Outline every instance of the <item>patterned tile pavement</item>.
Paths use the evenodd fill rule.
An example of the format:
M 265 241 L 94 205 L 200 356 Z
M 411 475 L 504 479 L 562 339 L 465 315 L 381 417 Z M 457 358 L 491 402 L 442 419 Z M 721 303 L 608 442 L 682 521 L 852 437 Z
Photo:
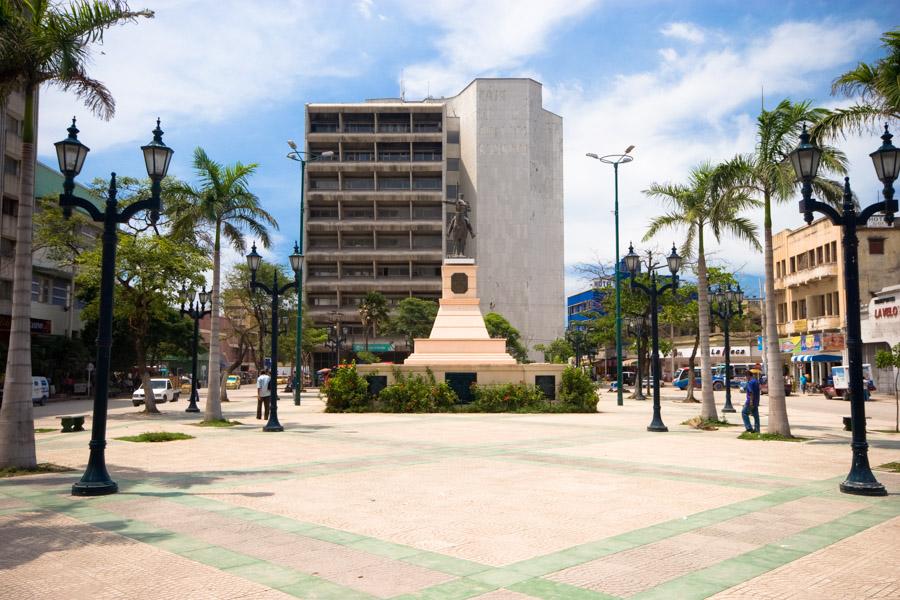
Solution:
M 313 395 L 299 407 L 282 402 L 284 434 L 261 433 L 250 389 L 233 392 L 225 413 L 244 424 L 230 429 L 197 428 L 181 406 L 167 405 L 163 417 L 138 416 L 126 402 L 112 401 L 107 461 L 121 493 L 101 498 L 74 498 L 67 492 L 86 462 L 89 433 L 38 433 L 39 460 L 74 467 L 74 472 L 0 480 L 0 599 L 59 598 L 391 598 L 517 600 L 521 599 L 698 598 L 900 598 L 900 474 L 878 472 L 891 495 L 876 499 L 841 495 L 836 488 L 849 463 L 848 435 L 840 430 L 839 407 L 816 398 L 791 398 L 789 410 L 796 434 L 811 438 L 803 443 L 737 441 L 737 427 L 702 433 L 677 424 L 698 412 L 696 406 L 665 401 L 664 414 L 670 434 L 647 434 L 648 403 L 628 401 L 623 408 L 604 396 L 598 415 L 329 415 Z M 900 436 L 872 432 L 870 457 L 874 465 L 900 459 Z M 112 439 L 152 430 L 182 431 L 197 439 L 163 444 L 136 444 Z M 89 410 L 88 403 L 59 403 L 36 409 L 37 427 L 55 427 L 55 415 Z M 870 429 L 889 429 L 890 407 L 872 404 Z

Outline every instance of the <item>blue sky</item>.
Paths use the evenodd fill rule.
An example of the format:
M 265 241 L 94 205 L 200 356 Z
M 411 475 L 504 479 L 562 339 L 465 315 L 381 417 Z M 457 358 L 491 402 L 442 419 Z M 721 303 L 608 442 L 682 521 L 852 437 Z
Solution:
M 156 10 L 156 18 L 111 30 L 93 58 L 91 75 L 106 83 L 117 100 L 117 117 L 108 123 L 96 120 L 73 98 L 51 88 L 41 97 L 40 158 L 53 165 L 52 143 L 63 137 L 71 115 L 78 115 L 82 141 L 92 148 L 80 181 L 115 172 L 132 175 L 144 174 L 138 146 L 148 141 L 157 114 L 162 118 L 166 142 L 177 151 L 169 173 L 190 180 L 192 150 L 200 145 L 218 162 L 257 162 L 260 166 L 251 186 L 281 225 L 270 255 L 285 262 L 298 231 L 298 166 L 285 158 L 287 138 L 302 140 L 304 103 L 398 96 L 402 71 L 407 99 L 454 94 L 476 76 L 528 76 L 544 84 L 544 106 L 564 117 L 566 232 L 566 264 L 612 259 L 612 173 L 584 156 L 585 152 L 615 153 L 634 143 L 635 161 L 620 171 L 620 211 L 623 249 L 642 238 L 646 222 L 663 208 L 640 194 L 651 182 L 684 181 L 691 166 L 752 150 L 754 120 L 763 97 L 769 108 L 785 96 L 831 106 L 848 103 L 829 94 L 830 80 L 860 60 L 870 61 L 880 56 L 879 34 L 900 24 L 900 3 L 885 0 L 744 2 L 720 1 L 482 0 L 358 0 L 310 1 L 148 0 L 131 6 Z M 878 187 L 867 154 L 879 145 L 876 135 L 867 135 L 840 143 L 852 163 L 850 177 L 864 205 L 874 200 Z M 738 242 L 726 239 L 710 248 L 711 260 L 750 275 L 762 273 L 762 256 Z M 776 230 L 803 224 L 793 202 L 774 211 Z M 666 248 L 682 234 L 676 232 L 640 246 Z M 569 271 L 566 289 L 576 290 L 583 283 Z M 242 259 L 230 253 L 225 261 Z

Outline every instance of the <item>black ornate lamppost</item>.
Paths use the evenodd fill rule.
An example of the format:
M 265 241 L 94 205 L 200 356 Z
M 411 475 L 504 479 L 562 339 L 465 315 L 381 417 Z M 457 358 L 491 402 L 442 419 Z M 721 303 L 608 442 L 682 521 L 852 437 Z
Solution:
M 642 401 L 647 400 L 643 393 L 642 362 L 642 346 L 641 342 L 648 328 L 647 319 L 644 315 L 632 315 L 627 318 L 630 331 L 636 337 L 637 355 L 637 372 L 635 390 L 633 397 L 634 400 Z
M 348 326 L 342 326 L 339 320 L 339 311 L 333 311 L 332 316 L 334 322 L 328 326 L 326 346 L 333 349 L 335 356 L 335 368 L 340 368 L 341 352 L 342 345 L 346 342 L 349 331 Z
M 205 284 L 198 295 L 199 303 L 194 300 L 195 290 L 187 288 L 184 283 L 179 292 L 179 298 L 181 302 L 180 314 L 190 317 L 193 321 L 194 326 L 192 348 L 192 366 L 191 389 L 189 405 L 185 412 L 195 413 L 200 412 L 197 402 L 199 401 L 198 384 L 198 360 L 199 338 L 199 322 L 205 316 L 211 313 L 211 309 L 205 309 L 205 305 L 210 301 L 210 292 L 206 292 Z M 184 309 L 187 302 L 188 308 Z
M 153 132 L 153 140 L 142 147 L 147 173 L 151 180 L 151 197 L 132 203 L 118 212 L 116 174 L 112 172 L 105 207 L 103 211 L 89 200 L 74 195 L 74 178 L 80 173 L 89 149 L 78 140 L 76 122 L 74 117 L 67 138 L 55 144 L 59 167 L 65 178 L 59 200 L 64 216 L 68 218 L 76 207 L 86 211 L 93 221 L 103 223 L 99 323 L 97 344 L 96 379 L 89 461 L 81 480 L 73 485 L 72 494 L 78 496 L 95 496 L 116 493 L 119 487 L 110 477 L 105 464 L 106 433 L 114 293 L 115 263 L 118 224 L 127 222 L 139 212 L 149 209 L 152 223 L 156 223 L 161 207 L 161 182 L 166 174 L 174 151 L 163 143 L 159 119 Z
M 673 244 L 671 253 L 667 258 L 667 264 L 672 276 L 669 283 L 659 285 L 656 273 L 656 266 L 648 266 L 650 281 L 649 286 L 636 281 L 635 277 L 640 267 L 640 259 L 630 243 L 628 254 L 624 257 L 625 265 L 631 279 L 631 289 L 640 289 L 650 299 L 650 310 L 652 349 L 651 364 L 653 371 L 653 418 L 646 430 L 654 432 L 664 432 L 668 431 L 661 418 L 660 395 L 661 366 L 659 352 L 658 305 L 658 297 L 671 288 L 673 292 L 677 289 L 678 279 L 677 274 L 682 265 L 682 258 L 677 253 Z
M 300 253 L 299 246 L 295 243 L 293 252 L 289 257 L 290 263 L 295 276 L 294 280 L 280 287 L 278 283 L 278 269 L 274 269 L 273 282 L 271 288 L 256 280 L 256 275 L 262 258 L 256 251 L 256 247 L 254 242 L 250 253 L 246 256 L 251 275 L 250 290 L 259 289 L 272 297 L 271 337 L 271 352 L 272 372 L 270 376 L 270 406 L 269 419 L 262 431 L 273 432 L 283 432 L 283 427 L 278 420 L 277 412 L 278 388 L 277 381 L 279 318 L 279 302 L 280 296 L 289 291 L 297 288 L 297 278 L 303 266 L 304 256 Z
M 720 285 L 715 291 L 711 290 L 713 302 L 710 302 L 710 310 L 713 315 L 719 317 L 723 324 L 725 364 L 725 402 L 722 413 L 736 413 L 731 400 L 731 382 L 732 378 L 730 356 L 731 352 L 730 339 L 730 322 L 734 314 L 742 315 L 742 303 L 744 294 L 739 285 L 734 289 L 729 285 L 724 287 Z M 736 309 L 732 307 L 736 304 Z
M 812 143 L 804 125 L 799 144 L 790 154 L 791 163 L 802 185 L 799 209 L 807 223 L 813 222 L 813 212 L 818 212 L 828 217 L 832 224 L 842 228 L 847 339 L 852 438 L 852 466 L 846 480 L 839 485 L 843 493 L 874 496 L 886 495 L 886 488 L 874 477 L 869 464 L 866 436 L 864 384 L 862 365 L 862 342 L 861 338 L 857 227 L 866 225 L 870 217 L 883 211 L 887 225 L 892 225 L 899 203 L 894 197 L 893 183 L 900 172 L 900 150 L 893 146 L 887 124 L 882 136 L 883 144 L 871 154 L 877 177 L 882 182 L 884 200 L 869 206 L 857 213 L 848 177 L 844 178 L 844 190 L 841 210 L 812 198 L 812 182 L 816 176 L 822 153 L 821 149 Z

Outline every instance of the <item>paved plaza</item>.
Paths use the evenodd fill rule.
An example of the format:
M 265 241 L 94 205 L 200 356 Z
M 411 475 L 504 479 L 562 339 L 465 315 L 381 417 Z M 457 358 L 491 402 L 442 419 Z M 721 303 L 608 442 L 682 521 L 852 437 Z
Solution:
M 163 417 L 140 416 L 127 400 L 112 400 L 107 461 L 121 493 L 101 498 L 73 498 L 68 491 L 87 461 L 89 433 L 38 433 L 38 460 L 76 468 L 76 472 L 0 479 L 0 598 L 264 598 L 602 599 L 617 598 L 900 598 L 900 474 L 875 471 L 890 493 L 885 499 L 840 495 L 837 487 L 849 468 L 849 433 L 841 430 L 840 417 L 849 413 L 849 404 L 816 396 L 788 398 L 794 434 L 810 438 L 804 443 L 738 441 L 741 426 L 701 432 L 679 424 L 699 412 L 699 406 L 665 401 L 662 413 L 670 433 L 647 433 L 651 403 L 628 400 L 623 408 L 606 392 L 596 415 L 441 414 L 325 414 L 315 396 L 306 397 L 302 406 L 281 402 L 282 433 L 263 433 L 255 417 L 254 389 L 231 392 L 225 415 L 244 424 L 230 429 L 199 428 L 182 403 L 165 405 Z M 900 459 L 900 436 L 875 432 L 893 427 L 894 404 L 886 399 L 868 404 L 872 466 Z M 37 427 L 59 428 L 55 415 L 89 411 L 88 401 L 71 401 L 36 408 Z M 143 445 L 111 438 L 156 430 L 188 433 L 197 439 Z

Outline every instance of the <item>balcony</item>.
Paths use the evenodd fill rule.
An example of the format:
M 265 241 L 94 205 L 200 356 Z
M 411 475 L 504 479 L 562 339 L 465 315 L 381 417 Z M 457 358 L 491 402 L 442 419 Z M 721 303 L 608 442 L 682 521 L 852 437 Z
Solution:
M 807 322 L 808 331 L 821 331 L 831 329 L 840 329 L 842 326 L 842 318 L 838 315 L 827 315 L 829 316 L 824 316 L 809 318 Z
M 837 267 L 837 263 L 827 263 L 792 273 L 785 276 L 779 280 L 781 284 L 777 287 L 788 288 L 793 288 L 808 284 L 808 283 L 815 282 L 825 279 L 837 277 L 838 273 Z

